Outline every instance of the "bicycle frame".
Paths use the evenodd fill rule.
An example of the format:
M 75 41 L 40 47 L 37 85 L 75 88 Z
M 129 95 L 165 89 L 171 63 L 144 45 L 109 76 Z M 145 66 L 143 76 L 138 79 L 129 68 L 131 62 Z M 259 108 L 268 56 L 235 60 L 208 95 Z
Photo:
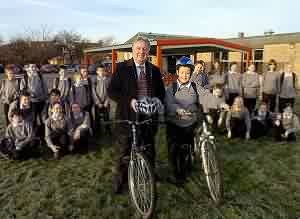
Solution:
M 195 150 L 198 152 L 200 151 L 202 146 L 203 142 L 209 141 L 213 144 L 211 145 L 215 145 L 215 136 L 213 136 L 211 132 L 208 129 L 207 123 L 204 121 L 203 120 L 202 127 L 199 127 L 196 131 L 196 135 L 195 135 L 196 137 L 199 133 L 200 134 L 199 141 L 200 142 L 197 142 Z M 194 139 L 197 141 L 198 141 L 198 139 Z

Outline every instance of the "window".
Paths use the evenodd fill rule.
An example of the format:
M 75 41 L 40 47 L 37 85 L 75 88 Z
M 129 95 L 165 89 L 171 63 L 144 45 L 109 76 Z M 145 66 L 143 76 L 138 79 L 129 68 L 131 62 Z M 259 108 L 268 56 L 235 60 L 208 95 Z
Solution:
M 255 49 L 254 54 L 254 61 L 263 61 L 263 49 Z
M 228 56 L 229 58 L 228 51 L 224 51 L 223 53 L 222 51 L 222 60 L 225 61 L 225 60 L 228 61 Z

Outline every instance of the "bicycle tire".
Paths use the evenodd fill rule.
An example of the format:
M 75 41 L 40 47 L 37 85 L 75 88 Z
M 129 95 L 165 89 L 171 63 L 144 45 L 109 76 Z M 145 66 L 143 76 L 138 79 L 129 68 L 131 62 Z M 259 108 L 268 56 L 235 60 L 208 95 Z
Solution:
M 207 140 L 206 140 L 202 142 L 201 149 L 202 163 L 207 183 L 209 189 L 210 195 L 213 200 L 217 205 L 220 204 L 223 198 L 223 179 L 221 171 L 220 166 L 219 160 L 217 156 L 215 144 Z
M 156 199 L 156 188 L 153 169 L 149 162 L 143 154 L 138 152 L 133 155 L 133 159 L 130 162 L 128 168 L 128 184 L 131 198 L 136 209 L 142 216 L 144 218 L 150 218 L 154 212 Z

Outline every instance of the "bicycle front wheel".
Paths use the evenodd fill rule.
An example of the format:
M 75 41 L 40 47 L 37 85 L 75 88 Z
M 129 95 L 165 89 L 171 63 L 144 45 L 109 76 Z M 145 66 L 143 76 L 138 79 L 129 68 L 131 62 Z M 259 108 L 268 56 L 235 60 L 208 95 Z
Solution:
M 149 218 L 152 216 L 155 206 L 156 193 L 155 189 L 155 183 L 153 169 L 149 162 L 142 153 L 135 153 L 132 160 L 130 160 L 128 172 L 128 178 L 130 194 L 135 207 L 140 214 L 145 218 Z
M 211 197 L 216 204 L 220 203 L 223 197 L 223 180 L 220 168 L 219 163 L 216 152 L 216 147 L 214 143 L 209 141 L 210 140 L 206 140 L 202 142 L 201 149 L 202 160 L 203 168 L 205 173 L 206 179 Z

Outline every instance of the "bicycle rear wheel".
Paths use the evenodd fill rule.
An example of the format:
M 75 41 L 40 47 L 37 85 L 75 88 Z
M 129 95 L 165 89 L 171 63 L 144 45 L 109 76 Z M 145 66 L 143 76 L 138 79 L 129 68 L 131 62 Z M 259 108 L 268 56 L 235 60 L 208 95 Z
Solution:
M 145 218 L 149 218 L 152 216 L 155 206 L 156 194 L 156 190 L 153 169 L 149 162 L 142 153 L 135 153 L 132 160 L 130 160 L 128 172 L 128 178 L 130 194 L 135 207 L 140 214 Z
M 205 173 L 206 179 L 211 197 L 216 204 L 218 204 L 222 201 L 223 195 L 223 180 L 217 155 L 216 151 L 216 147 L 214 143 L 209 141 L 210 140 L 206 140 L 202 142 L 201 151 L 203 168 Z

